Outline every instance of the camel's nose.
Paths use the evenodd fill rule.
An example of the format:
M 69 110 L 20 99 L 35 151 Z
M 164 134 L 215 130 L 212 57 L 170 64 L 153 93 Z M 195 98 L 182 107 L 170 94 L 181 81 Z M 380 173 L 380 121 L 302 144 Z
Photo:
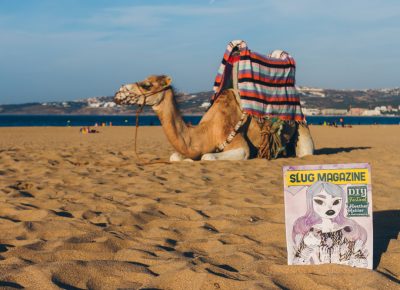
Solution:
M 120 91 L 118 91 L 114 96 L 114 102 L 119 105 L 120 104 L 122 103 L 123 99 L 122 95 Z
M 122 85 L 119 90 L 115 93 L 114 98 L 114 102 L 117 104 L 121 104 L 123 100 L 125 97 L 124 93 L 123 95 L 124 87 L 123 85 Z

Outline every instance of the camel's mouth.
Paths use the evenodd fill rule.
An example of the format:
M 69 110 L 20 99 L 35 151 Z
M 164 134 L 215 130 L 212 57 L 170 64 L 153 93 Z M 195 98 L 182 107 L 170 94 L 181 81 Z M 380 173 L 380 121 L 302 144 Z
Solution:
M 115 95 L 114 98 L 114 102 L 119 105 L 131 105 L 138 104 L 139 98 L 140 100 L 140 95 L 132 91 L 130 87 L 129 89 L 129 85 L 123 85 Z

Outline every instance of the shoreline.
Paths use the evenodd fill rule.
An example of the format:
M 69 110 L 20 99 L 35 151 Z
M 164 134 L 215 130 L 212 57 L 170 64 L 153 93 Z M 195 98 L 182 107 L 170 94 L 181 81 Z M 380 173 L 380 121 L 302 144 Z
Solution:
M 0 127 L 42 127 L 47 126 L 45 127 L 86 126 L 107 126 L 111 125 L 116 126 L 135 126 L 136 122 L 136 117 L 133 113 L 132 115 L 0 115 Z M 388 117 L 350 116 L 308 116 L 306 118 L 308 125 L 332 125 L 335 123 L 339 126 L 341 126 L 340 119 L 343 119 L 345 125 L 350 125 L 354 126 L 359 125 L 400 125 L 400 117 Z M 140 126 L 146 125 L 155 126 L 160 126 L 160 121 L 158 117 L 154 115 L 142 115 L 138 117 Z M 186 122 L 196 126 L 203 116 L 195 115 L 184 115 L 183 118 Z
M 23 113 L 0 113 L 0 116 L 132 116 L 133 111 L 132 113 L 128 114 L 47 114 L 33 113 L 29 114 Z M 399 115 L 392 115 L 388 116 L 382 115 L 365 116 L 361 115 L 304 115 L 307 117 L 372 117 L 389 117 L 387 118 L 396 117 L 400 117 L 400 113 Z M 186 114 L 182 116 L 187 117 L 202 117 L 205 112 L 202 114 Z M 142 111 L 141 116 L 157 116 L 156 114 L 152 113 L 143 113 Z

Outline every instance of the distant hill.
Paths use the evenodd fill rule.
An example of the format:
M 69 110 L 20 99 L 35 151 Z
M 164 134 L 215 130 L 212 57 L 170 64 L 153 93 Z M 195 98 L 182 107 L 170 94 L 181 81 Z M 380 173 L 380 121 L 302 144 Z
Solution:
M 93 97 L 86 99 L 73 101 L 51 102 L 47 102 L 39 103 L 39 102 L 19 104 L 0 105 L 0 114 L 49 114 L 86 115 L 131 115 L 135 113 L 137 109 L 137 106 L 122 106 L 116 105 L 113 101 L 113 97 L 104 96 L 102 97 Z M 190 115 L 202 114 L 205 112 L 209 105 L 208 101 L 212 94 L 211 90 L 210 92 L 202 92 L 194 94 L 188 94 L 180 93 L 176 94 L 176 100 L 183 115 Z M 150 107 L 145 107 L 143 114 L 154 114 Z
M 299 90 L 301 94 L 301 99 L 304 107 L 321 109 L 325 108 L 340 109 L 348 109 L 350 106 L 359 108 L 372 109 L 378 106 L 390 106 L 398 108 L 400 104 L 400 88 L 384 89 L 351 90 L 318 89 L 317 88 L 299 87 Z
M 350 90 L 345 90 L 323 89 L 308 87 L 298 87 L 303 107 L 309 109 L 342 109 L 357 108 L 372 109 L 378 106 L 389 106 L 397 109 L 400 105 L 400 88 L 386 89 Z M 136 111 L 136 106 L 118 106 L 113 101 L 113 97 L 95 97 L 73 101 L 35 103 L 31 103 L 8 105 L 0 105 L 0 114 L 63 114 L 86 115 L 133 115 Z M 179 107 L 183 115 L 200 115 L 204 113 L 209 105 L 209 100 L 212 94 L 211 90 L 192 94 L 178 93 L 176 99 Z M 153 114 L 152 109 L 147 107 L 142 114 Z

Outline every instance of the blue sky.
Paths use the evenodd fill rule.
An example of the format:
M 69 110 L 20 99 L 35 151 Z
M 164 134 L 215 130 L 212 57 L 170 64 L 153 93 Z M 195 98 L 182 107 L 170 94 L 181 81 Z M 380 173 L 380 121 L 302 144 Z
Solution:
M 121 84 L 135 82 L 151 74 L 167 74 L 172 76 L 177 89 L 186 92 L 211 90 L 215 75 L 227 43 L 234 39 L 246 40 L 250 49 L 266 53 L 274 49 L 284 49 L 293 55 L 297 62 L 297 84 L 328 88 L 375 88 L 400 86 L 400 0 L 338 0 L 334 1 L 314 0 L 250 0 L 140 1 L 108 0 L 0 0 L 0 104 L 58 100 L 71 100 L 94 96 L 113 95 Z

